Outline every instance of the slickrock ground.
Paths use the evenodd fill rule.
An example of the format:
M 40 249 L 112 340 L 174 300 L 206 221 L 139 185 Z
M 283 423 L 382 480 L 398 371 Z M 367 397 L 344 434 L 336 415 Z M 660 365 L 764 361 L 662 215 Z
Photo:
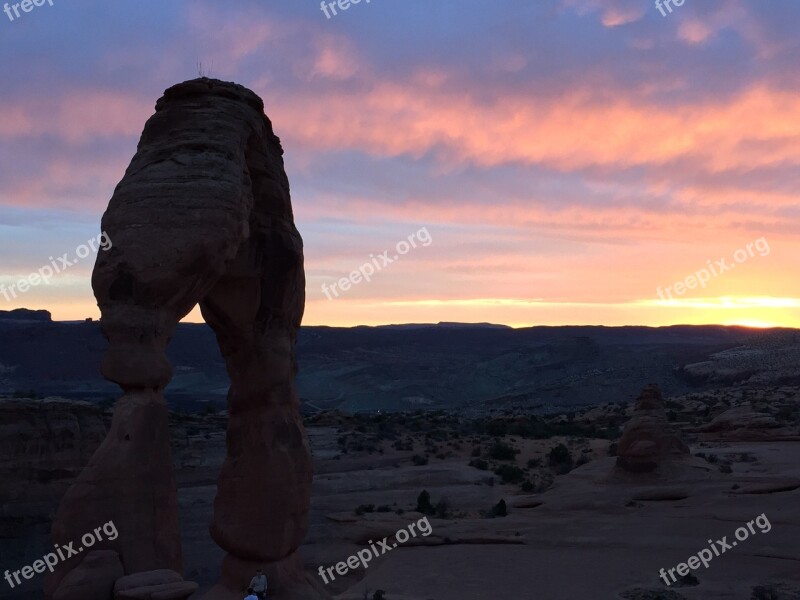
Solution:
M 470 420 L 455 414 L 378 415 L 349 417 L 328 413 L 307 422 L 315 463 L 310 532 L 301 550 L 307 569 L 315 574 L 319 566 L 330 567 L 385 537 L 424 518 L 415 510 L 421 490 L 428 490 L 435 515 L 425 515 L 432 529 L 429 536 L 420 535 L 325 586 L 336 599 L 358 600 L 384 589 L 387 600 L 485 600 L 491 598 L 532 598 L 548 600 L 716 600 L 783 600 L 800 598 L 800 395 L 797 388 L 788 386 L 764 390 L 732 389 L 664 399 L 667 419 L 689 446 L 690 455 L 649 473 L 629 473 L 617 468 L 614 443 L 633 414 L 633 402 L 601 406 L 574 416 L 531 417 L 523 414 L 498 414 Z M 224 454 L 224 415 L 192 416 L 171 415 L 172 453 L 177 472 L 186 579 L 200 583 L 200 593 L 215 583 L 221 552 L 208 536 L 216 476 Z M 734 541 L 735 530 L 764 514 L 772 530 L 753 534 L 696 571 L 697 585 L 665 587 L 658 570 L 670 569 L 709 546 L 708 539 Z M 46 539 L 31 533 L 25 553 L 29 564 Z M 17 546 L 13 558 L 3 559 L 3 568 L 24 564 Z M 492 516 L 501 498 L 507 503 L 508 517 Z M 723 428 L 705 426 L 722 421 L 728 424 Z M 750 418 L 751 411 L 773 419 Z M 39 598 L 31 593 L 12 598 Z

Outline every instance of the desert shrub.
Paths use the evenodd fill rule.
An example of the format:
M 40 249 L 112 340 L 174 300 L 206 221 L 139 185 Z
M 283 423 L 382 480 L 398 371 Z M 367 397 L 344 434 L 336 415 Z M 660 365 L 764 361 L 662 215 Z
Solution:
M 355 510 L 355 514 L 360 516 L 366 513 L 370 513 L 374 512 L 375 508 L 375 504 L 371 504 L 365 505 L 363 504 L 358 506 Z
M 467 465 L 481 470 L 488 470 L 488 462 L 482 459 L 473 459 Z
M 448 437 L 447 431 L 439 428 L 430 430 L 425 433 L 426 440 L 446 441 Z
M 533 492 L 535 488 L 534 489 L 534 484 L 529 480 L 527 480 L 522 483 L 521 487 L 521 491 L 526 492 Z
M 431 504 L 430 495 L 427 490 L 423 490 L 419 495 L 417 501 L 416 511 L 424 514 L 431 515 L 435 514 L 435 507 Z
M 677 580 L 676 585 L 679 587 L 690 587 L 699 585 L 700 583 L 697 577 L 691 573 L 684 576 L 680 576 Z
M 533 423 L 529 420 L 519 420 L 511 423 L 508 429 L 509 434 L 519 436 L 525 438 L 535 437 L 536 429 Z
M 414 455 L 412 458 L 412 463 L 416 466 L 420 466 L 428 464 L 428 457 L 426 456 Z
M 482 453 L 482 449 L 481 446 L 475 446 L 472 451 L 471 456 L 474 457 L 480 457 Z
M 559 444 L 551 449 L 548 458 L 549 465 L 553 468 L 560 474 L 562 474 L 570 471 L 573 465 L 573 459 L 568 448 L 562 444 Z
M 486 433 L 492 436 L 502 436 L 508 434 L 508 425 L 506 421 L 501 419 L 495 419 L 487 421 L 483 429 Z
M 504 517 L 508 514 L 506 502 L 502 498 L 491 510 L 491 516 L 496 517 Z
M 732 467 L 729 463 L 722 463 L 724 464 L 720 464 L 719 469 L 720 472 L 725 474 L 729 474 L 733 472 Z
M 541 466 L 542 462 L 542 458 L 532 458 L 527 461 L 527 467 L 531 469 L 537 468 Z
M 413 451 L 413 442 L 410 440 L 401 440 L 399 439 L 394 442 L 392 446 L 397 450 L 404 451 Z
M 575 464 L 576 467 L 578 467 L 588 463 L 591 462 L 591 458 L 587 455 L 586 454 L 582 454 L 578 459 Z
M 391 511 L 391 507 L 387 505 L 379 505 L 375 510 L 375 512 L 382 513 L 392 512 Z
M 517 483 L 522 481 L 525 475 L 522 469 L 514 465 L 501 465 L 494 471 L 496 475 L 498 475 L 504 483 Z
M 515 448 L 501 441 L 496 441 L 489 450 L 489 457 L 496 460 L 513 460 L 518 452 Z

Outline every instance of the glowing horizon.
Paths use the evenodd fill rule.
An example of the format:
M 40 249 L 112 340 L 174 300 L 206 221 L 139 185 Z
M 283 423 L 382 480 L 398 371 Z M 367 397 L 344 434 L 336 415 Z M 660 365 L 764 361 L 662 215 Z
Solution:
M 793 63 L 800 43 L 791 25 L 800 19 L 800 5 L 784 0 L 764 5 L 738 0 L 687 4 L 667 18 L 637 0 L 567 0 L 488 7 L 476 0 L 442 0 L 435 10 L 422 0 L 364 5 L 328 20 L 315 3 L 280 3 L 270 7 L 248 0 L 231 10 L 206 0 L 145 3 L 120 6 L 109 12 L 59 4 L 4 26 L 3 56 L 26 55 L 24 63 L 7 59 L 0 141 L 9 159 L 0 164 L 0 309 L 44 308 L 60 321 L 100 316 L 90 289 L 91 256 L 45 284 L 6 300 L 8 288 L 96 234 L 103 210 L 135 151 L 143 127 L 163 89 L 196 76 L 199 62 L 212 77 L 239 82 L 259 93 L 283 145 L 297 226 L 305 242 L 307 303 L 304 324 L 343 326 L 452 321 L 497 323 L 511 326 L 727 324 L 800 328 L 799 237 L 800 99 L 795 92 L 800 75 Z M 385 251 L 395 257 L 397 244 L 424 226 L 433 243 L 416 247 L 329 300 L 327 291 Z M 202 321 L 197 308 L 185 320 Z

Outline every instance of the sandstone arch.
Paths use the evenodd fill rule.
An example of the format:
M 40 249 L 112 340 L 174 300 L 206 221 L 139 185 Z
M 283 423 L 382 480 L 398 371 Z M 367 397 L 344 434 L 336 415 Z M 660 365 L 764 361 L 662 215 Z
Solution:
M 294 554 L 306 533 L 312 470 L 309 447 L 299 414 L 294 379 L 296 369 L 294 346 L 304 307 L 303 242 L 294 224 L 288 180 L 284 170 L 280 141 L 274 134 L 260 98 L 239 85 L 203 78 L 173 86 L 156 104 L 156 113 L 147 121 L 136 152 L 103 217 L 102 226 L 114 244 L 108 252 L 99 252 L 92 279 L 109 347 L 102 364 L 102 374 L 122 388 L 108 436 L 62 501 L 53 526 L 54 543 L 76 540 L 108 520 L 114 520 L 120 537 L 97 546 L 118 551 L 126 574 L 162 568 L 182 570 L 175 483 L 170 464 L 167 412 L 162 391 L 172 376 L 165 349 L 178 322 L 198 303 L 206 320 L 215 332 L 231 378 L 226 460 L 220 474 L 211 534 L 226 553 L 221 584 L 237 590 L 254 564 L 272 564 L 277 573 L 296 577 L 300 568 Z M 76 564 L 68 561 L 47 583 L 47 596 L 51 598 L 63 576 Z

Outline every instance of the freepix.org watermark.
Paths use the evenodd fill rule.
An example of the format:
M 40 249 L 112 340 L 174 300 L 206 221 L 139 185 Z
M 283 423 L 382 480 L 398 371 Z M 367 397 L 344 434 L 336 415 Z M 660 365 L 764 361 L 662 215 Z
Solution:
M 82 536 L 81 541 L 83 545 L 75 549 L 75 541 L 64 545 L 54 544 L 54 552 L 46 554 L 42 559 L 34 561 L 32 565 L 25 566 L 15 571 L 6 570 L 4 576 L 11 588 L 22 584 L 21 578 L 27 580 L 32 579 L 35 574 L 40 574 L 48 570 L 52 573 L 59 563 L 79 554 L 104 539 L 101 533 L 105 535 L 105 540 L 112 541 L 118 538 L 118 531 L 112 520 Z
M 0 284 L 0 292 L 8 303 L 16 298 L 18 293 L 24 293 L 41 283 L 48 284 L 53 276 L 63 272 L 91 254 L 100 250 L 108 251 L 114 245 L 105 231 L 101 234 L 76 248 L 74 253 L 76 258 L 70 259 L 69 253 L 64 254 L 56 259 L 48 257 L 51 263 L 40 268 L 35 272 L 21 279 L 7 288 L 5 284 Z
M 770 247 L 765 237 L 761 237 L 753 242 L 746 244 L 745 248 L 738 249 L 733 255 L 733 263 L 728 263 L 727 257 L 715 261 L 707 260 L 707 266 L 688 276 L 683 280 L 663 289 L 659 286 L 656 293 L 662 301 L 666 301 L 664 294 L 668 296 L 670 300 L 674 300 L 672 293 L 679 295 L 685 294 L 687 290 L 695 289 L 699 286 L 705 288 L 712 277 L 716 277 L 735 268 L 736 264 L 740 264 L 755 256 L 754 248 L 762 258 L 770 254 Z
M 53 0 L 24 0 L 21 2 L 12 4 L 6 3 L 4 5 L 3 10 L 11 22 L 15 21 L 15 17 L 20 19 L 20 10 L 25 13 L 29 13 L 36 7 L 42 6 L 46 3 L 53 7 Z M 13 10 L 14 16 L 11 15 Z
M 353 5 L 359 4 L 362 0 L 337 0 L 329 2 L 322 0 L 321 5 L 321 10 L 329 20 L 333 16 L 337 16 L 337 7 L 342 11 L 348 10 Z M 365 0 L 368 5 L 372 0 Z
M 430 246 L 433 240 L 426 226 L 408 236 L 407 240 L 400 240 L 395 247 L 396 254 L 390 257 L 388 249 L 378 256 L 370 254 L 371 261 L 363 264 L 358 269 L 353 271 L 346 277 L 341 278 L 329 286 L 326 282 L 320 288 L 329 300 L 339 297 L 340 292 L 348 291 L 352 286 L 364 281 L 369 282 L 374 274 L 394 262 L 407 253 L 413 248 L 417 248 L 417 241 L 424 247 Z
M 686 0 L 662 0 L 655 0 L 655 5 L 664 18 L 667 15 L 667 11 L 672 14 L 673 10 L 671 4 L 673 4 L 677 7 L 683 6 Z
M 401 544 L 405 543 L 412 537 L 416 537 L 415 527 L 419 528 L 421 534 L 424 538 L 432 533 L 432 527 L 428 520 L 427 515 L 421 519 L 408 525 L 407 532 L 405 528 L 397 531 L 395 535 L 395 542 L 390 543 L 386 537 L 376 543 L 369 539 L 370 547 L 358 551 L 356 555 L 352 555 L 344 562 L 339 562 L 334 566 L 326 568 L 320 565 L 318 572 L 325 584 L 329 583 L 329 576 L 331 581 L 335 580 L 334 569 L 338 575 L 343 576 L 347 574 L 348 570 L 358 568 L 360 564 L 366 569 L 371 560 L 389 552 Z
M 726 535 L 715 542 L 709 539 L 708 543 L 711 548 L 705 548 L 689 558 L 685 563 L 680 563 L 676 566 L 666 571 L 662 568 L 660 572 L 660 576 L 668 586 L 677 582 L 675 571 L 682 577 L 688 575 L 691 570 L 699 569 L 701 564 L 708 569 L 711 560 L 736 546 L 739 541 L 746 541 L 751 534 L 756 535 L 754 524 L 758 527 L 761 533 L 768 533 L 772 527 L 764 512 L 755 519 L 748 522 L 746 527 L 742 526 L 736 529 L 735 534 L 736 540 L 728 543 Z M 668 578 L 667 573 L 672 580 Z

